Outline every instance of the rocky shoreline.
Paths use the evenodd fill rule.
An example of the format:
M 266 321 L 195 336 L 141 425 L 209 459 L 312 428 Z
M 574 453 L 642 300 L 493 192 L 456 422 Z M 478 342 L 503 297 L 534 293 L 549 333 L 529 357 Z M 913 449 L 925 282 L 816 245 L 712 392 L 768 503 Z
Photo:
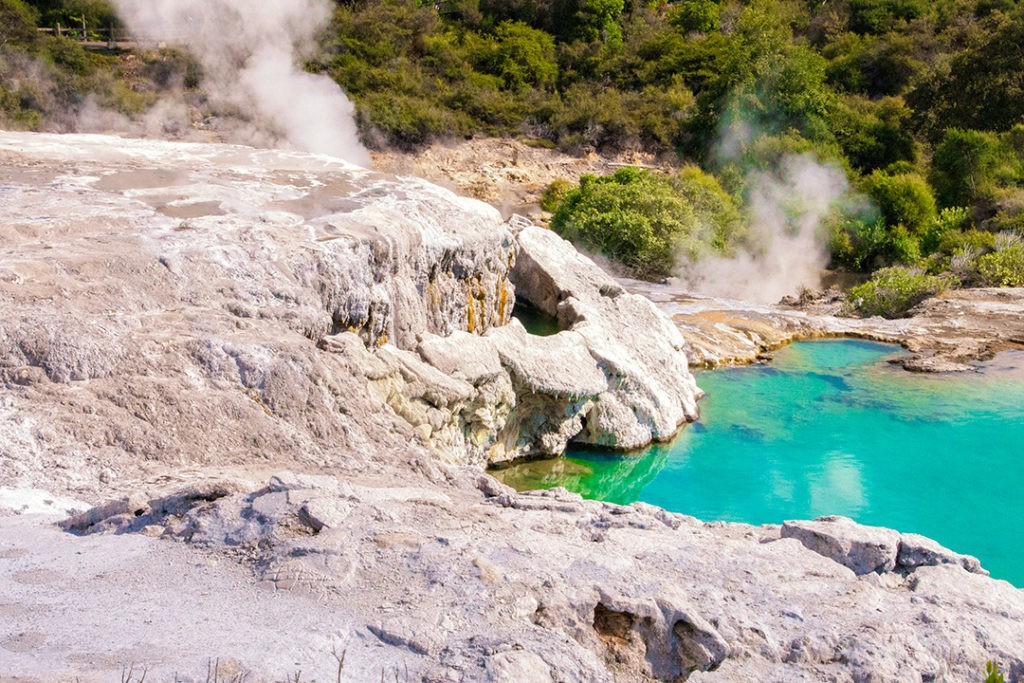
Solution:
M 699 324 L 671 310 L 676 325 L 645 298 L 631 293 L 553 234 L 420 181 L 375 174 L 323 157 L 222 146 L 0 133 L 0 192 L 5 205 L 0 266 L 0 577 L 0 680 L 210 680 L 210 667 L 239 680 L 421 680 L 425 681 L 882 680 L 976 680 L 988 659 L 999 660 L 1011 681 L 1024 678 L 1024 593 L 984 574 L 978 562 L 919 537 L 833 518 L 771 526 L 708 523 L 643 504 L 619 506 L 581 499 L 564 491 L 516 493 L 480 471 L 485 464 L 561 451 L 569 440 L 627 449 L 668 437 L 696 414 L 697 387 L 686 365 L 742 356 L 698 332 Z M 557 319 L 559 334 L 532 336 L 510 315 L 517 296 Z M 757 348 L 782 332 L 749 334 L 706 315 L 704 324 Z M 1012 321 L 1014 299 L 995 312 Z
M 671 283 L 659 284 L 630 280 L 620 280 L 627 290 L 650 298 L 676 323 L 687 342 L 686 350 L 691 366 L 708 368 L 750 363 L 766 357 L 774 350 L 795 341 L 847 337 L 902 345 L 910 354 L 895 361 L 909 371 L 940 373 L 978 370 L 975 362 L 989 360 L 1001 351 L 1024 348 L 1024 288 L 976 288 L 950 291 L 923 301 L 899 319 L 861 318 L 843 315 L 844 299 L 837 293 L 822 292 L 803 301 L 796 300 L 778 304 L 756 304 L 694 295 Z

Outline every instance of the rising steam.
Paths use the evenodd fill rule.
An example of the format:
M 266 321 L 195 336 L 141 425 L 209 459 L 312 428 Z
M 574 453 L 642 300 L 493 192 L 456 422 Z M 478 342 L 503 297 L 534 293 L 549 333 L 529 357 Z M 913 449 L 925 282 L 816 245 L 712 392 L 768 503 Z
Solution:
M 798 293 L 802 288 L 817 289 L 821 284 L 821 274 L 830 258 L 821 224 L 840 202 L 850 198 L 850 189 L 845 172 L 838 166 L 823 164 L 810 154 L 792 154 L 785 157 L 770 170 L 745 170 L 744 177 L 748 195 L 746 210 L 749 232 L 745 245 L 732 257 L 711 257 L 695 263 L 680 263 L 678 274 L 694 291 L 713 296 L 733 298 L 761 303 L 775 303 L 784 296 Z M 726 162 L 743 163 L 745 149 L 753 143 L 760 132 L 740 117 L 725 127 L 716 151 L 718 158 Z
M 682 266 L 681 276 L 695 290 L 708 295 L 733 298 L 763 303 L 774 303 L 786 295 L 798 293 L 801 288 L 820 287 L 821 273 L 829 258 L 820 226 L 826 217 L 849 190 L 845 173 L 837 167 L 824 165 L 808 154 L 785 157 L 774 172 L 760 171 L 747 173 L 749 199 L 747 209 L 750 233 L 745 247 L 732 257 L 711 257 L 696 263 Z
M 267 147 L 283 147 L 332 155 L 363 166 L 370 165 L 370 157 L 358 138 L 351 103 L 332 79 L 304 72 L 298 64 L 330 16 L 330 3 L 326 0 L 156 0 L 114 0 L 119 14 L 137 38 L 154 42 L 177 42 L 188 48 L 204 68 L 204 88 L 212 104 L 246 118 L 246 125 L 223 132 L 231 141 Z

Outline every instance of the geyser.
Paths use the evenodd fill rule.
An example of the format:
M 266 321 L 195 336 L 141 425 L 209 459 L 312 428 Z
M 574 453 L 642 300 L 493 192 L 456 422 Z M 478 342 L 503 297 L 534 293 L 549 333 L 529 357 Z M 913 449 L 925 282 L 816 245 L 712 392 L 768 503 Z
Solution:
M 215 106 L 236 110 L 246 119 L 246 124 L 224 132 L 229 141 L 266 147 L 283 147 L 335 156 L 362 166 L 370 166 L 370 157 L 358 138 L 352 105 L 338 85 L 328 77 L 306 73 L 299 64 L 330 16 L 330 3 L 325 0 L 264 0 L 256 4 L 239 0 L 114 0 L 120 15 L 137 38 L 153 41 L 176 41 L 189 48 L 204 69 L 204 89 Z

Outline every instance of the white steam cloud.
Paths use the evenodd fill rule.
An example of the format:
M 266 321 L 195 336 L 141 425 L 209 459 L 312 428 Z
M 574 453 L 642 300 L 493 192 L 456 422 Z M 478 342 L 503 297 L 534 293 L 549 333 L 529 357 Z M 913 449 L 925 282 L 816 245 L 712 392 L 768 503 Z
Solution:
M 746 246 L 733 257 L 711 257 L 692 264 L 682 264 L 680 275 L 694 290 L 707 295 L 732 298 L 762 303 L 775 303 L 784 296 L 797 293 L 803 288 L 818 288 L 829 257 L 820 225 L 825 218 L 849 190 L 845 173 L 838 167 L 823 165 L 810 155 L 796 155 L 785 158 L 774 172 L 758 171 L 747 174 L 749 193 L 748 213 L 749 233 Z
M 687 263 L 680 259 L 677 275 L 693 290 L 703 294 L 761 303 L 775 303 L 785 296 L 799 293 L 803 288 L 820 289 L 822 271 L 828 265 L 829 256 L 822 223 L 841 202 L 851 200 L 851 192 L 845 172 L 839 166 L 824 164 L 811 154 L 789 154 L 769 170 L 743 169 L 748 198 L 745 209 L 749 232 L 744 244 L 733 257 L 711 257 L 695 263 Z M 754 146 L 764 132 L 739 111 L 734 111 L 723 128 L 714 153 L 720 160 L 742 164 L 747 150 Z
M 245 0 L 114 0 L 119 14 L 136 38 L 153 42 L 180 43 L 188 49 L 204 68 L 203 87 L 212 103 L 247 119 L 247 124 L 225 132 L 231 141 L 266 147 L 283 147 L 335 156 L 368 167 L 371 158 L 359 140 L 351 104 L 337 84 L 326 76 L 309 74 L 300 67 L 301 58 L 315 43 L 316 35 L 330 18 L 330 3 L 326 0 L 262 0 L 256 3 Z

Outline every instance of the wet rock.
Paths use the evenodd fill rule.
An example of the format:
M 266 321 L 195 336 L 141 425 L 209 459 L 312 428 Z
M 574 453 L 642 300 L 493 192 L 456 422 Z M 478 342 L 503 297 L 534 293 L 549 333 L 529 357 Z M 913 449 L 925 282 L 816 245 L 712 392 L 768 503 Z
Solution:
M 807 548 L 847 567 L 859 575 L 875 572 L 886 572 L 895 569 L 900 541 L 900 533 L 890 529 L 861 525 L 848 518 L 840 516 L 824 516 L 811 521 L 786 521 L 781 528 L 781 538 L 796 538 Z

